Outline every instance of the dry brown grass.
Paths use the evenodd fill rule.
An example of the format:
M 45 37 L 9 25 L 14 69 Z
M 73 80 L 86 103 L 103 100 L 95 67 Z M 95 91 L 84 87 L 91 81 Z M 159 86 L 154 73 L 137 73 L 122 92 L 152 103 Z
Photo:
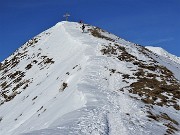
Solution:
M 65 82 L 64 81 L 61 85 L 60 89 L 58 90 L 63 91 L 68 87 L 68 84 Z
M 169 117 L 166 113 L 154 114 L 152 112 L 148 111 L 146 112 L 150 115 L 147 115 L 147 117 L 156 121 L 164 121 L 164 124 L 163 125 L 167 127 L 166 133 L 169 134 L 174 134 L 177 130 L 178 132 L 178 127 L 176 126 L 179 126 L 179 123 L 175 120 Z
M 31 62 L 30 64 L 29 64 L 24 68 L 27 70 L 29 70 L 32 66 Z
M 88 29 L 88 31 L 90 31 L 93 36 L 96 37 L 108 40 L 114 42 L 115 40 L 111 38 L 105 36 L 101 34 L 101 32 L 105 32 L 105 31 L 97 27 L 96 28 Z

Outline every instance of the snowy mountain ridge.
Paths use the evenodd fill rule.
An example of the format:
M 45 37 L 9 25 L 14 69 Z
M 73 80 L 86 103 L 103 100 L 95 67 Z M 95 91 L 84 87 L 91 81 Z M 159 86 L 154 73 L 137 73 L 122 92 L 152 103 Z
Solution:
M 180 87 L 180 78 L 179 74 L 180 68 L 180 63 L 175 62 L 168 58 L 154 53 L 141 46 L 122 39 L 97 27 L 86 25 L 86 30 L 83 34 L 80 28 L 81 24 L 73 22 L 60 22 L 51 28 L 41 33 L 27 42 L 12 55 L 4 61 L 0 63 L 0 90 L 1 94 L 0 99 L 0 134 L 5 135 L 17 135 L 21 134 L 28 135 L 68 135 L 125 135 L 157 135 L 173 134 L 178 135 L 180 130 L 180 109 L 179 105 Z
M 179 64 L 180 62 L 180 57 L 178 57 L 167 52 L 167 51 L 160 47 L 158 47 L 146 46 L 146 48 L 157 54 L 167 58 Z
M 162 48 L 158 47 L 146 46 L 146 48 L 150 50 L 158 55 L 159 55 L 157 61 L 159 61 L 161 64 L 165 66 L 174 73 L 174 75 L 179 81 L 180 79 L 180 74 L 178 73 L 180 69 L 180 65 L 179 67 L 180 61 L 180 57 L 178 57 L 169 53 L 165 50 Z M 160 61 L 158 60 L 159 58 L 160 60 Z

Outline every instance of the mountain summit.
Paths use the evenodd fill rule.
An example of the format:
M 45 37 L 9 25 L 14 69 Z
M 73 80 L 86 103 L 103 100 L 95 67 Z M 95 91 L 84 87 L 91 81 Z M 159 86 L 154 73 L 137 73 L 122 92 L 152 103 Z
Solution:
M 178 57 L 170 55 L 163 55 L 153 51 L 153 47 L 147 48 L 124 40 L 97 27 L 86 25 L 85 33 L 82 33 L 81 24 L 73 22 L 60 22 L 51 28 L 41 33 L 27 42 L 9 57 L 0 63 L 0 135 L 84 135 L 164 135 L 173 134 L 178 135 L 180 132 L 180 98 L 180 64 Z

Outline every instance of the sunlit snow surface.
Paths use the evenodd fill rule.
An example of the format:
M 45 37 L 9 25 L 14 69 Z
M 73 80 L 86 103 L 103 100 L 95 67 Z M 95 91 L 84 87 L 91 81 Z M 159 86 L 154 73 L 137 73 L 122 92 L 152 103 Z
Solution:
M 81 26 L 80 24 L 71 22 L 61 22 L 37 36 L 41 40 L 33 47 L 28 47 L 28 54 L 31 56 L 36 55 L 39 53 L 54 59 L 55 63 L 48 67 L 41 70 L 36 65 L 26 72 L 26 77 L 34 79 L 27 89 L 17 96 L 11 101 L 6 103 L 0 107 L 0 117 L 2 117 L 2 121 L 0 123 L 0 135 L 17 135 L 21 134 L 26 135 L 161 135 L 165 134 L 166 127 L 155 121 L 149 121 L 147 118 L 146 108 L 141 108 L 144 103 L 129 97 L 127 93 L 115 92 L 119 89 L 128 85 L 137 80 L 131 80 L 128 84 L 122 81 L 122 76 L 117 74 L 109 76 L 109 70 L 114 68 L 123 73 L 133 75 L 137 67 L 130 63 L 120 62 L 113 58 L 102 55 L 100 51 L 102 45 L 105 45 L 111 43 L 111 41 L 94 37 L 88 31 L 82 34 Z M 129 52 L 140 59 L 148 62 L 148 59 L 141 54 L 139 54 L 134 44 L 107 33 L 103 33 L 114 39 L 117 39 L 116 42 L 127 48 Z M 180 63 L 174 62 L 170 67 L 174 72 L 179 80 Z M 24 58 L 14 70 L 20 69 L 23 70 L 29 60 Z M 159 62 L 167 66 L 168 60 L 164 56 L 160 57 Z M 180 112 L 172 112 L 173 117 L 180 122 Z M 63 90 L 61 89 L 64 82 L 68 86 Z M 87 26 L 86 29 L 93 27 L 91 26 Z M 178 69 L 174 67 L 178 65 Z

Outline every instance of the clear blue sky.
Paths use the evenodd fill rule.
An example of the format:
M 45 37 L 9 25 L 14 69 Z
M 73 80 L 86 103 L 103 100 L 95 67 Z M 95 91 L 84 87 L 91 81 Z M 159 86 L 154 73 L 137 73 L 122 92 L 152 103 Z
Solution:
M 25 42 L 41 32 L 55 25 L 58 21 L 62 21 L 64 18 L 62 17 L 65 12 L 69 12 L 71 14 L 70 21 L 77 21 L 82 20 L 86 23 L 100 27 L 106 30 L 115 34 L 120 37 L 138 44 L 144 45 L 159 46 L 165 49 L 169 52 L 178 56 L 180 56 L 180 0 L 0 0 L 0 61 L 4 60 Z

